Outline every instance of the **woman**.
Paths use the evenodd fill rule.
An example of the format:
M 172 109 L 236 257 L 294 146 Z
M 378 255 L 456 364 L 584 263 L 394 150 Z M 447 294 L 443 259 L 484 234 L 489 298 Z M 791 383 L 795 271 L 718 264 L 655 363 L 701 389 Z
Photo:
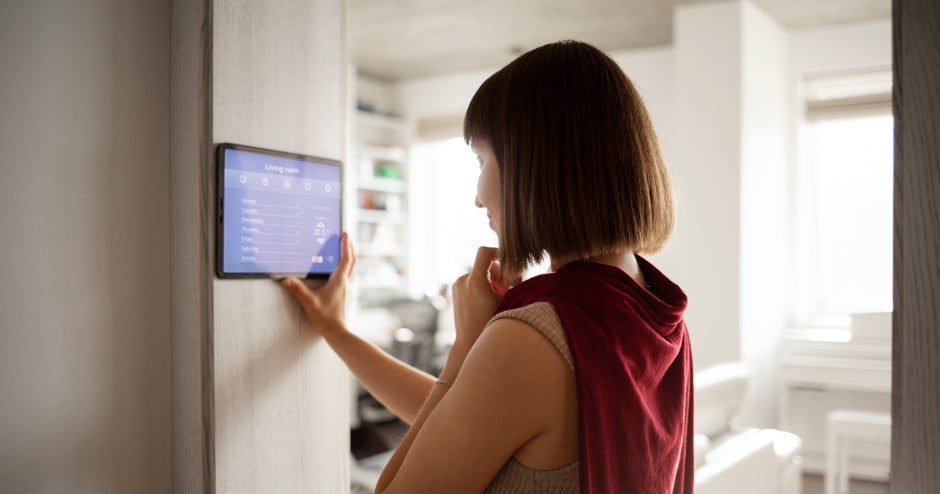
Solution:
M 473 269 L 452 286 L 457 336 L 439 380 L 404 365 L 345 330 L 344 301 L 355 258 L 348 240 L 343 236 L 343 263 L 325 286 L 312 292 L 295 279 L 283 283 L 302 302 L 311 326 L 319 331 L 370 392 L 412 426 L 381 476 L 376 492 L 640 492 L 644 493 L 693 492 L 691 354 L 682 315 L 687 302 L 682 290 L 636 253 L 656 253 L 668 239 L 675 221 L 670 182 L 648 114 L 630 81 L 610 58 L 587 44 L 567 41 L 547 45 L 525 54 L 483 82 L 470 104 L 465 118 L 465 138 L 481 161 L 476 206 L 484 208 L 499 239 L 499 249 L 480 247 Z M 548 256 L 552 272 L 519 283 L 500 295 L 526 268 Z

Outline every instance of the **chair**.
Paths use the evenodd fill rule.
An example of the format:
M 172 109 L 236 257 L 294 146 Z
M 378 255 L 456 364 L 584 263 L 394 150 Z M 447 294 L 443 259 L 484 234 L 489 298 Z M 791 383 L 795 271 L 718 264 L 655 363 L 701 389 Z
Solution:
M 826 457 L 825 480 L 825 494 L 847 494 L 849 489 L 849 474 L 848 470 L 850 450 L 853 441 L 877 441 L 890 444 L 891 428 L 891 419 L 889 414 L 852 410 L 837 409 L 830 412 L 826 415 Z
M 735 419 L 743 404 L 750 376 L 750 370 L 744 362 L 726 362 L 697 371 L 693 379 L 695 406 L 695 490 L 697 494 L 723 494 L 731 492 L 746 492 L 750 494 L 798 494 L 801 490 L 801 438 L 791 433 L 773 429 L 760 429 L 735 425 Z
M 435 337 L 437 331 L 439 311 L 429 298 L 411 299 L 392 299 L 387 304 L 387 309 L 398 319 L 399 327 L 393 334 L 393 341 L 392 354 L 400 360 L 420 370 L 433 373 Z
M 437 331 L 439 310 L 429 298 L 416 299 L 404 298 L 396 298 L 383 303 L 387 318 L 383 320 L 387 329 L 391 323 L 393 329 L 391 342 L 381 346 L 395 358 L 420 370 L 433 374 L 439 373 L 439 369 L 434 368 L 435 356 L 435 336 Z M 396 420 L 396 416 L 373 397 L 357 382 L 355 406 L 359 420 L 355 424 L 371 424 L 386 423 Z

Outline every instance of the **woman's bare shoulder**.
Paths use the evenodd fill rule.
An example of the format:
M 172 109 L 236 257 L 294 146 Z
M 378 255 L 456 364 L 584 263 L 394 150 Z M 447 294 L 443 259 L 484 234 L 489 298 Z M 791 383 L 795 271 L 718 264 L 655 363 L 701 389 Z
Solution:
M 517 410 L 532 420 L 543 422 L 546 428 L 556 419 L 545 412 L 548 408 L 544 405 L 558 399 L 559 394 L 568 391 L 559 388 L 559 384 L 571 381 L 573 371 L 555 345 L 541 332 L 526 321 L 513 318 L 501 318 L 493 321 L 488 325 L 470 351 L 458 377 L 458 381 L 471 381 L 478 390 L 488 389 L 497 390 L 504 396 L 511 396 L 510 400 L 515 401 Z

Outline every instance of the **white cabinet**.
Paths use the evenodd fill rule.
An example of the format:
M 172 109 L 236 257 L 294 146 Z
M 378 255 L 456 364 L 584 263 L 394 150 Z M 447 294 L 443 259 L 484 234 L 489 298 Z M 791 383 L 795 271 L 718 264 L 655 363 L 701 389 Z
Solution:
M 798 434 L 803 440 L 802 454 L 804 471 L 822 473 L 825 463 L 825 418 L 827 413 L 837 408 L 890 414 L 891 402 L 891 370 L 890 313 L 861 316 L 854 329 L 834 330 L 790 330 L 786 338 L 780 364 L 780 383 L 778 399 L 779 428 Z M 853 451 L 848 464 L 850 476 L 857 478 L 883 481 L 887 479 L 891 452 L 884 444 L 872 443 Z M 880 330 L 874 334 L 861 331 L 863 319 L 875 319 Z

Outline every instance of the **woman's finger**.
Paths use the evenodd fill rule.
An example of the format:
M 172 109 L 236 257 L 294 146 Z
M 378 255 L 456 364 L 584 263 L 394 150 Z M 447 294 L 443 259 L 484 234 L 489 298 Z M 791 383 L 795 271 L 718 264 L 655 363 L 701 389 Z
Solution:
M 498 251 L 496 248 L 481 246 L 478 250 L 474 265 L 470 274 L 470 278 L 478 282 L 482 281 L 487 283 L 487 276 L 491 262 L 496 258 Z
M 499 264 L 495 260 L 490 263 L 488 274 L 491 288 L 501 297 L 505 294 L 509 287 L 509 284 L 499 276 Z
M 452 290 L 461 290 L 466 283 L 470 275 L 469 273 L 461 276 L 452 284 Z
M 341 240 L 342 258 L 341 263 L 345 262 L 346 276 L 351 278 L 356 262 L 356 257 L 352 243 L 348 236 L 348 234 L 344 233 Z
M 296 297 L 301 304 L 305 305 L 305 303 L 312 295 L 309 289 L 298 279 L 291 277 L 287 277 L 282 280 L 281 283 L 286 289 Z
M 352 254 L 351 243 L 348 238 L 348 234 L 344 232 L 341 236 L 340 241 L 340 260 L 336 267 L 329 277 L 326 284 L 331 286 L 343 279 L 349 278 L 352 272 L 352 267 L 355 262 L 354 255 Z

